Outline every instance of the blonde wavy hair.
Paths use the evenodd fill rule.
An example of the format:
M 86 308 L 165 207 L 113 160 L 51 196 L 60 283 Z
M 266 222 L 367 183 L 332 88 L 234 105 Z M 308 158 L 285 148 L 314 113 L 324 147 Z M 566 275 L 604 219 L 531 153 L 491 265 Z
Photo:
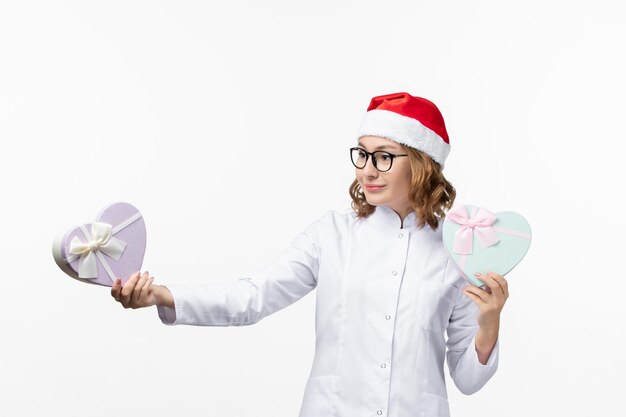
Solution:
M 437 229 L 439 222 L 443 220 L 445 214 L 452 206 L 456 197 L 456 191 L 452 184 L 446 180 L 442 172 L 441 165 L 424 153 L 416 149 L 401 144 L 402 149 L 408 154 L 411 171 L 411 189 L 409 197 L 412 207 L 416 214 L 416 225 L 421 228 L 428 224 L 433 230 Z M 351 206 L 359 218 L 368 217 L 376 208 L 367 202 L 365 196 L 356 178 L 349 187 L 349 193 L 352 200 Z

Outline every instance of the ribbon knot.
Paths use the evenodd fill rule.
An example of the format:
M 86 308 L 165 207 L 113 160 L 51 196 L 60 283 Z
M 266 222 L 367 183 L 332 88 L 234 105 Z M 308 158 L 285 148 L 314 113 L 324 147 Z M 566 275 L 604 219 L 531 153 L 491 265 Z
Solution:
M 97 270 L 96 253 L 101 252 L 116 260 L 119 260 L 125 248 L 126 243 L 112 236 L 112 225 L 106 223 L 94 222 L 91 228 L 91 238 L 85 234 L 89 241 L 85 243 L 76 236 L 71 240 L 69 251 L 75 255 L 80 255 L 78 270 L 78 274 L 80 278 L 97 278 Z
M 473 250 L 473 235 L 476 234 L 479 242 L 483 248 L 491 246 L 497 243 L 499 239 L 492 226 L 492 225 L 498 218 L 482 206 L 474 216 L 470 217 L 462 204 L 450 210 L 447 216 L 450 220 L 462 226 L 456 231 L 453 246 L 453 252 L 464 255 L 472 254 Z

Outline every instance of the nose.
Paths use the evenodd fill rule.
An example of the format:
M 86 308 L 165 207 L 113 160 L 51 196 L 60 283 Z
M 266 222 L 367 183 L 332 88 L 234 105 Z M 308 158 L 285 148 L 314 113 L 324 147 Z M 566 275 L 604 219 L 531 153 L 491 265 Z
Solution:
M 375 168 L 373 161 L 373 157 L 370 155 L 365 165 L 362 169 L 363 173 L 369 177 L 376 176 L 377 176 L 379 171 Z

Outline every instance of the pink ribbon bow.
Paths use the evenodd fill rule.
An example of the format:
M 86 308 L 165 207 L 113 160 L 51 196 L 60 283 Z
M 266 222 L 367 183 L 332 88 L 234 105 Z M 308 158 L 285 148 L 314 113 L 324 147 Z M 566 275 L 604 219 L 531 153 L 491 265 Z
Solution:
M 453 252 L 464 255 L 472 254 L 473 248 L 473 234 L 476 234 L 480 243 L 483 248 L 491 246 L 500 240 L 491 225 L 497 220 L 497 217 L 486 209 L 481 207 L 473 217 L 468 216 L 466 209 L 462 204 L 448 211 L 447 218 L 462 226 L 456 231 L 453 246 Z

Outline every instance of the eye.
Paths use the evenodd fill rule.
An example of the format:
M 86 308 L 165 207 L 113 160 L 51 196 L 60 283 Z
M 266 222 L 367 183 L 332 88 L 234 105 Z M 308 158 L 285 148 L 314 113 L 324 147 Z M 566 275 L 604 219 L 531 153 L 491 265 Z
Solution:
M 364 158 L 366 155 L 364 151 L 360 150 L 358 150 L 358 156 L 362 158 Z
M 391 159 L 391 155 L 386 153 L 382 154 L 381 155 L 381 160 L 385 161 L 389 161 Z

